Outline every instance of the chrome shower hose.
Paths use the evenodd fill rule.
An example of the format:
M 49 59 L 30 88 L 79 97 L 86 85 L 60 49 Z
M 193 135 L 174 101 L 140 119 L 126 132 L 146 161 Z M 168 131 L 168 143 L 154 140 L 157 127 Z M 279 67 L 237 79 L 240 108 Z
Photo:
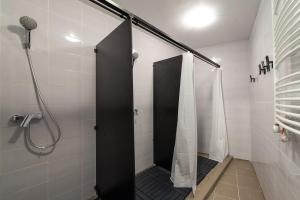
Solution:
M 62 132 L 61 134 L 61 129 L 57 121 L 54 116 L 49 109 L 41 91 L 36 78 L 34 67 L 32 62 L 30 50 L 29 48 L 25 48 L 26 53 L 29 65 L 32 78 L 35 89 L 38 99 L 42 104 L 43 108 L 41 108 L 41 113 L 42 113 L 44 117 L 45 115 L 44 109 L 48 115 L 53 123 L 57 130 L 57 138 L 55 138 L 54 134 L 53 136 L 51 135 L 53 139 L 53 143 L 52 144 L 44 145 L 40 145 L 36 144 L 32 141 L 31 136 L 30 124 L 29 124 L 27 133 L 25 130 L 25 138 L 28 143 L 33 147 L 38 149 L 43 150 L 51 148 L 55 148 L 56 145 L 61 138 Z M 45 120 L 47 120 L 46 117 Z M 51 128 L 50 131 L 51 133 Z

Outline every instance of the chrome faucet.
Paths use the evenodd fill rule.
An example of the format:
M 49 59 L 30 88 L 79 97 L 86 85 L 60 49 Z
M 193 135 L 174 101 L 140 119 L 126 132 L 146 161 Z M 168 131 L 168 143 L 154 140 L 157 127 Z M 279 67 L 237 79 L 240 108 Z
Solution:
M 40 113 L 32 113 L 34 114 L 18 115 L 14 115 L 11 117 L 11 121 L 15 123 L 19 123 L 21 120 L 20 127 L 24 128 L 28 127 L 31 121 L 35 119 L 39 119 L 38 120 L 42 119 L 42 114 Z

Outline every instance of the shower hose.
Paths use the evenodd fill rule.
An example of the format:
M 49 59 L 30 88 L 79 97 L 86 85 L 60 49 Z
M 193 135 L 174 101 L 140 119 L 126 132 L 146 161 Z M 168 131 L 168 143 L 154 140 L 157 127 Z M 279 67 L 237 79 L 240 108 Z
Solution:
M 34 67 L 32 63 L 31 55 L 30 50 L 29 48 L 25 48 L 26 53 L 29 65 L 32 78 L 35 89 L 38 99 L 42 104 L 45 110 L 53 123 L 57 130 L 57 138 L 53 135 L 51 129 L 49 130 L 53 140 L 53 143 L 51 144 L 45 145 L 41 145 L 35 144 L 35 142 L 31 139 L 30 122 L 29 124 L 27 133 L 25 130 L 25 140 L 33 147 L 42 150 L 53 148 L 53 150 L 60 139 L 62 134 L 61 135 L 61 130 L 59 125 L 53 114 L 51 112 L 47 105 L 47 104 L 39 87 L 38 82 L 36 78 Z M 42 115 L 45 116 L 45 113 L 43 109 L 41 108 Z M 47 123 L 47 119 L 45 117 L 45 119 Z

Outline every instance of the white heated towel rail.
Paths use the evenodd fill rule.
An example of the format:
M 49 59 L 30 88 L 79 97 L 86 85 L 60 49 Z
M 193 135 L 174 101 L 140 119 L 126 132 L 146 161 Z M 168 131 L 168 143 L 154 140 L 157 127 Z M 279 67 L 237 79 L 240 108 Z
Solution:
M 278 125 L 291 133 L 298 134 L 300 135 L 300 0 L 273 0 L 273 27 L 274 37 L 275 63 L 274 84 L 275 88 L 274 101 L 275 120 Z

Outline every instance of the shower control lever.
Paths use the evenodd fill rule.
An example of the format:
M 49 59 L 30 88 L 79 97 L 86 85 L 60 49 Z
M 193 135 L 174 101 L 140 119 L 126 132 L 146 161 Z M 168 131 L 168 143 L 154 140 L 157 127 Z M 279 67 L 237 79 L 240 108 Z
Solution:
M 15 123 L 19 123 L 18 122 L 23 120 L 24 119 L 24 115 L 13 115 L 12 117 L 11 115 L 10 121 Z
M 34 114 L 18 115 L 14 115 L 9 119 L 13 122 L 16 123 L 20 123 L 20 127 L 28 127 L 28 126 L 32 120 L 37 119 L 39 120 L 42 119 L 42 114 L 40 113 L 32 113 Z

